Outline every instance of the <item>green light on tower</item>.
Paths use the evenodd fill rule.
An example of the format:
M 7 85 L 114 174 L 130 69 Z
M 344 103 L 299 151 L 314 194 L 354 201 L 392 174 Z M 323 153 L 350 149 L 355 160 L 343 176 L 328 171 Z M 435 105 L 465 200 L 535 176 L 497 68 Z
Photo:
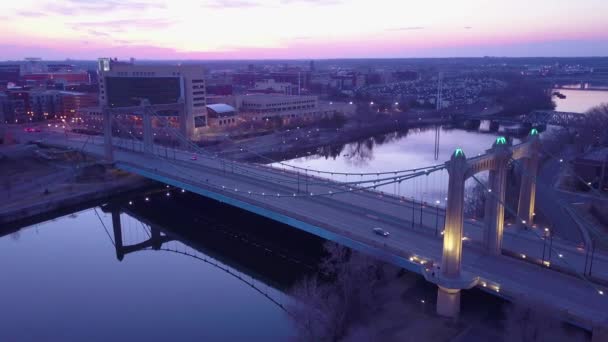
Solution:
M 498 137 L 496 140 L 496 145 L 506 145 L 507 143 L 507 141 L 505 137 Z
M 532 128 L 530 132 L 530 135 L 533 136 L 538 135 L 539 133 L 537 129 L 536 128 Z
M 462 148 L 457 148 L 454 153 L 454 155 L 455 157 L 464 156 L 464 152 L 463 152 Z

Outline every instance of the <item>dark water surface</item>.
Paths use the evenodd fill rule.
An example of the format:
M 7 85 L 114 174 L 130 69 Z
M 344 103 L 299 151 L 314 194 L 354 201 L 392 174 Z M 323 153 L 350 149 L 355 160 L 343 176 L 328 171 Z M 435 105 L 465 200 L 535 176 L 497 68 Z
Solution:
M 90 209 L 22 229 L 0 239 L 0 258 L 4 267 L 0 289 L 0 323 L 0 341 L 235 341 L 284 341 L 293 334 L 287 314 L 276 304 L 289 305 L 289 298 L 284 293 L 297 278 L 316 265 L 321 244 L 320 240 L 273 223 L 173 189 L 169 198 L 164 192 L 154 195 L 142 195 L 112 204 L 122 211 L 120 222 L 123 246 L 140 244 L 154 236 L 153 230 L 166 240 L 158 251 L 149 246 L 124 255 L 121 262 L 112 240 L 116 240 L 109 207 Z M 279 244 L 281 240 L 298 241 L 299 248 L 290 248 L 289 244 Z

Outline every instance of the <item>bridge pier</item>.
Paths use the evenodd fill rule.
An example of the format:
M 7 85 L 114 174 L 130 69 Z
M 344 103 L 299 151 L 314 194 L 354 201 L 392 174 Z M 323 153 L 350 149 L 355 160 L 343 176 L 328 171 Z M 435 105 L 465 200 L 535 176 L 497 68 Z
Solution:
M 113 156 L 112 133 L 112 116 L 111 112 L 109 108 L 104 106 L 102 111 L 103 113 L 103 126 L 104 142 L 104 146 L 105 158 L 106 162 L 113 163 Z
M 526 222 L 520 222 L 524 225 L 531 225 L 534 218 L 536 187 L 536 180 L 538 169 L 538 164 L 540 144 L 537 132 L 536 134 L 528 136 L 528 140 L 532 140 L 530 146 L 530 152 L 527 158 L 522 159 L 522 168 L 521 183 L 519 197 L 517 214 L 520 219 Z
M 161 248 L 163 241 L 161 238 L 161 232 L 159 228 L 155 226 L 150 226 L 151 234 L 150 240 L 152 243 L 152 247 L 154 250 L 158 250 Z
M 490 254 L 497 255 L 501 254 L 504 229 L 504 209 L 508 163 L 511 155 L 507 141 L 503 138 L 498 138 L 494 144 L 492 149 L 487 152 L 495 154 L 495 168 L 489 171 L 489 188 L 486 196 L 485 211 L 484 217 L 486 224 L 486 228 L 484 231 L 484 244 L 487 250 Z
M 118 208 L 114 208 L 111 213 L 112 217 L 112 222 L 114 237 L 114 241 L 116 253 L 116 256 L 119 261 L 122 261 L 124 257 L 123 247 L 122 230 L 120 216 L 120 212 Z
M 143 121 L 143 134 L 144 154 L 153 154 L 153 139 L 152 118 L 148 110 L 144 110 L 142 119 Z
M 461 272 L 464 207 L 464 190 L 467 168 L 467 161 L 462 149 L 457 149 L 452 156 L 448 163 L 447 168 L 449 174 L 448 195 L 443 241 L 443 248 L 441 268 L 441 277 L 448 279 L 459 279 Z M 438 289 L 436 310 L 439 315 L 450 317 L 457 317 L 460 310 L 460 289 L 439 286 Z
M 442 316 L 447 317 L 455 318 L 459 316 L 460 309 L 460 305 L 461 289 L 448 289 L 438 285 L 437 300 L 437 305 L 436 310 L 437 314 Z

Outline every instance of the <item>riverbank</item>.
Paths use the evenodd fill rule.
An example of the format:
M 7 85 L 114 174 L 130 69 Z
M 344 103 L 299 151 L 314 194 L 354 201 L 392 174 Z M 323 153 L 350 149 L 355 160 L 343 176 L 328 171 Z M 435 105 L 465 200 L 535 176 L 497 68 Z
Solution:
M 78 152 L 39 147 L 27 144 L 0 145 L 0 178 L 3 190 L 0 199 L 0 228 L 5 229 L 34 223 L 55 213 L 60 216 L 62 212 L 86 207 L 113 196 L 143 189 L 151 185 L 151 182 L 141 177 L 117 170 L 108 165 L 100 164 Z

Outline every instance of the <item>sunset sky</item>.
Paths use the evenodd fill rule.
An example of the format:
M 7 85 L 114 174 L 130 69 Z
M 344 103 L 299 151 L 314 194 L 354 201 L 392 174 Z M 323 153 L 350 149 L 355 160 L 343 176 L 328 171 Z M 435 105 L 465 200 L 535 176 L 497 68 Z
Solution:
M 314 0 L 176 0 L 170 1 L 120 0 L 7 0 L 0 2 L 0 59 L 21 59 L 25 57 L 41 57 L 47 59 L 92 59 L 102 56 L 147 59 L 224 59 L 403 57 L 524 56 L 608 56 L 608 1 L 602 0 Z

